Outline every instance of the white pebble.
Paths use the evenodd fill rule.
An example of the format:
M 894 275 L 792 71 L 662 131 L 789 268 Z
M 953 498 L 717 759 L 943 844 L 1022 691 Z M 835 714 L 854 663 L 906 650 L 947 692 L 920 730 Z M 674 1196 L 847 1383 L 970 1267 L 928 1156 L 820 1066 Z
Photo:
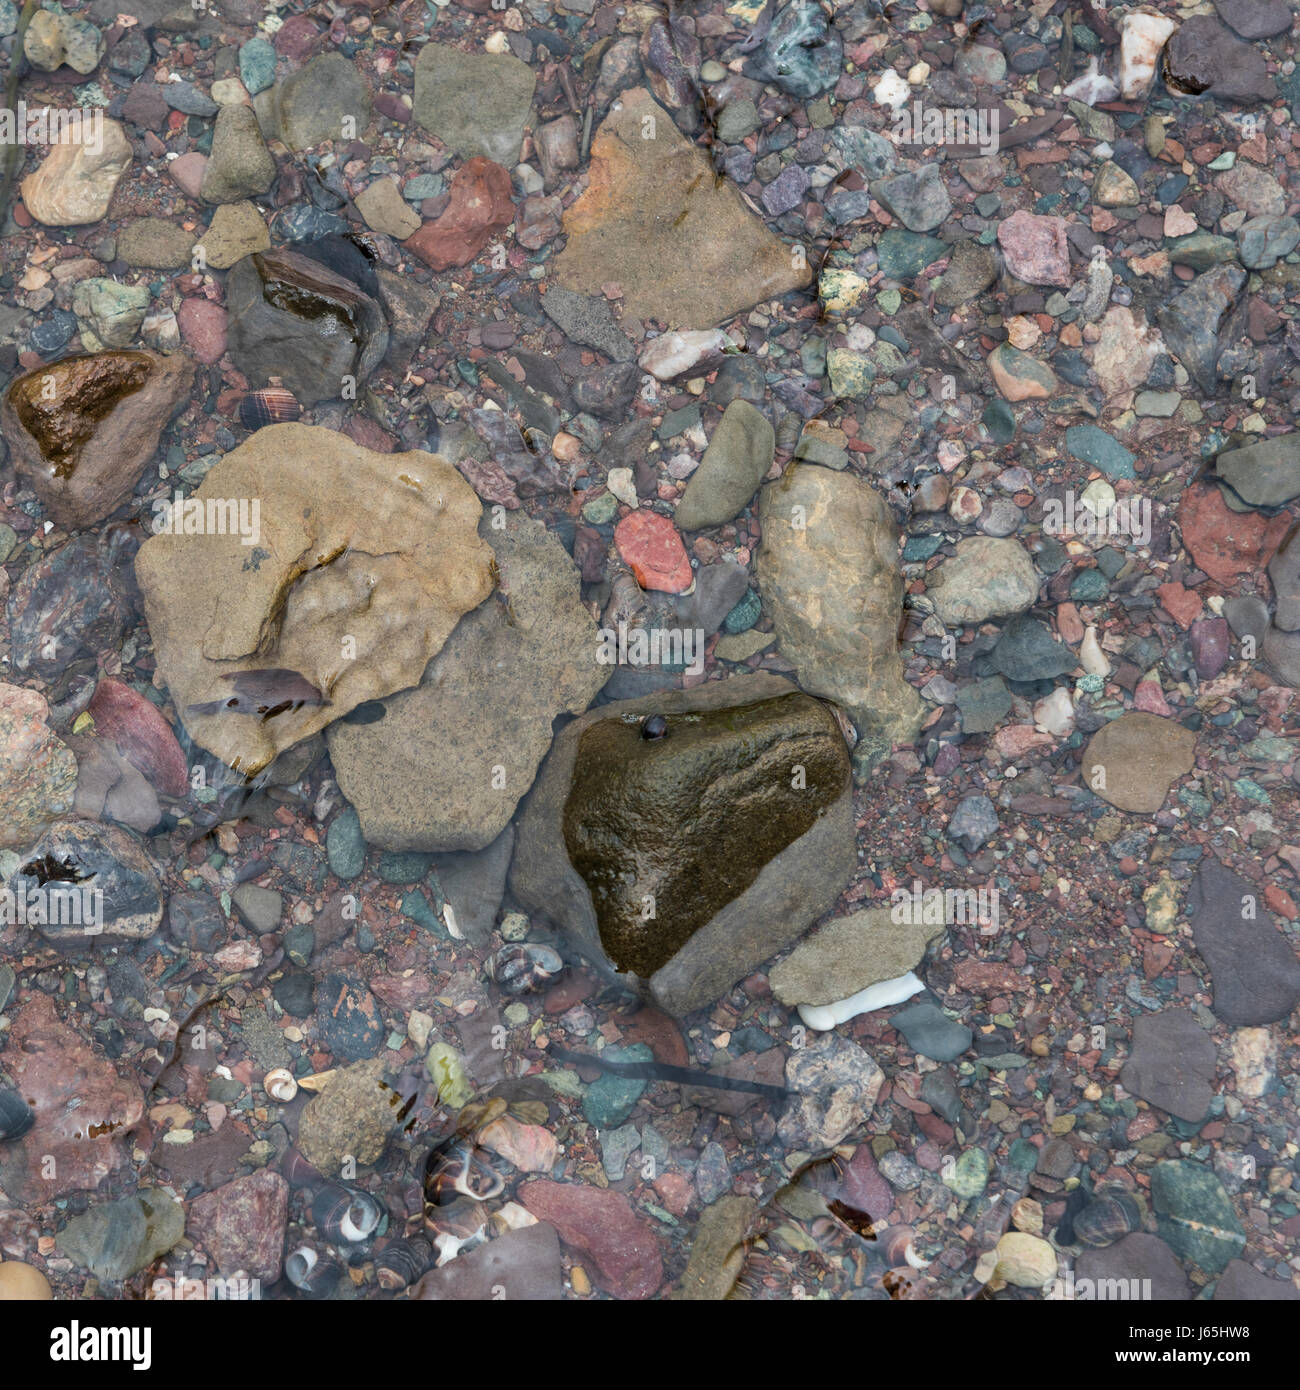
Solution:
M 1111 668 L 1109 661 L 1098 643 L 1095 626 L 1089 626 L 1086 631 L 1080 649 L 1080 663 L 1086 673 L 1104 678 L 1110 674 Z
M 1033 708 L 1033 715 L 1037 729 L 1057 737 L 1065 737 L 1074 731 L 1074 707 L 1068 690 L 1064 687 L 1058 687 L 1049 695 L 1038 701 Z
M 843 1000 L 825 1006 L 799 1005 L 800 1016 L 806 1026 L 817 1031 L 828 1031 L 859 1014 L 871 1012 L 900 1003 L 924 990 L 925 986 L 912 971 L 900 977 L 876 983 Z
M 883 74 L 873 89 L 873 97 L 878 104 L 888 106 L 895 109 L 908 103 L 912 97 L 911 89 L 906 80 L 890 67 Z
M 635 508 L 640 504 L 635 488 L 633 470 L 626 467 L 610 469 L 606 479 L 607 490 L 621 502 L 630 507 Z
M 1177 21 L 1165 16 L 1140 12 L 1125 14 L 1119 23 L 1121 36 L 1119 80 L 1120 91 L 1125 100 L 1143 97 L 1151 84 L 1162 48 L 1178 27 Z

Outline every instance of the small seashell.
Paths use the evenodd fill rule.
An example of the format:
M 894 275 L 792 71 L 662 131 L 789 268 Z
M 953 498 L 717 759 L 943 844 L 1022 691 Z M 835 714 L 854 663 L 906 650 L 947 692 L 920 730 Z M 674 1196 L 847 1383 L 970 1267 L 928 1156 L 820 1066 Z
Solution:
M 281 1174 L 293 1189 L 301 1189 L 316 1186 L 325 1182 L 325 1176 L 308 1162 L 297 1147 L 291 1147 L 286 1151 L 281 1164 Z
M 475 1148 L 456 1134 L 448 1141 L 433 1150 L 426 1161 L 424 1186 L 426 1203 L 435 1207 L 447 1206 L 463 1196 L 482 1203 L 499 1194 L 504 1189 L 504 1179 L 491 1164 L 482 1150 Z
M 497 953 L 487 962 L 487 972 L 504 993 L 515 995 L 536 991 L 546 987 L 564 970 L 564 963 L 558 952 L 547 946 L 533 943 L 506 947 Z
M 668 729 L 667 722 L 664 716 L 656 714 L 645 718 L 641 728 L 641 737 L 645 740 L 649 741 L 661 739 L 668 736 Z
M 426 1206 L 425 1223 L 434 1248 L 438 1251 L 437 1265 L 441 1266 L 456 1256 L 461 1249 L 475 1245 L 486 1238 L 490 1223 L 487 1211 L 481 1202 L 462 1196 L 447 1204 Z
M 0 1142 L 18 1139 L 32 1128 L 35 1121 L 35 1114 L 16 1090 L 0 1088 Z
M 384 1213 L 382 1205 L 367 1192 L 346 1184 L 331 1183 L 319 1191 L 313 1199 L 311 1208 L 313 1220 L 319 1232 L 329 1241 L 353 1244 L 365 1241 L 376 1232 Z
M 1142 1230 L 1141 1210 L 1132 1196 L 1122 1189 L 1110 1189 L 1098 1192 L 1073 1221 L 1076 1243 L 1093 1248 L 1102 1248 L 1117 1242 L 1130 1233 Z
M 278 1067 L 267 1072 L 262 1085 L 268 1096 L 280 1103 L 286 1103 L 292 1100 L 298 1091 L 298 1084 L 292 1073 L 287 1068 Z
M 294 1287 L 313 1299 L 323 1299 L 332 1292 L 343 1272 L 342 1267 L 337 1263 L 321 1256 L 310 1245 L 303 1245 L 291 1252 L 284 1260 L 284 1275 Z
M 248 430 L 255 430 L 267 425 L 297 421 L 302 415 L 302 407 L 290 391 L 272 387 L 252 392 L 241 399 L 239 411 L 241 422 Z
M 414 1283 L 434 1264 L 435 1254 L 432 1244 L 426 1236 L 417 1234 L 413 1236 L 394 1240 L 388 1243 L 376 1258 L 376 1275 L 381 1287 L 389 1291 L 399 1291 Z

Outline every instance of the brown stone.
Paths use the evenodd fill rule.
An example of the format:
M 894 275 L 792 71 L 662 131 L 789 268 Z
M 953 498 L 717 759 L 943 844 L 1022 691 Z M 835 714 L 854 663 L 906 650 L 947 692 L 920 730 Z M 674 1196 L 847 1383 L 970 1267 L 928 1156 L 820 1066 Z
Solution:
M 157 534 L 142 546 L 135 564 L 159 666 L 184 724 L 197 742 L 237 769 L 252 773 L 360 704 L 416 684 L 463 614 L 481 603 L 493 587 L 491 548 L 476 535 L 482 507 L 470 487 L 445 459 L 418 451 L 386 454 L 367 452 L 334 430 L 294 423 L 264 427 L 212 468 L 193 499 L 256 499 L 261 506 L 256 544 L 242 534 Z M 222 707 L 235 695 L 242 701 L 234 712 Z
M 439 271 L 468 264 L 478 256 L 496 234 L 508 228 L 514 220 L 515 211 L 511 195 L 511 179 L 507 170 L 482 156 L 474 156 L 454 176 L 450 192 L 450 204 L 441 216 L 407 238 L 404 244 L 432 268 Z
M 716 178 L 707 155 L 678 131 L 670 116 L 644 88 L 629 91 L 601 125 L 592 144 L 588 188 L 563 218 L 568 244 L 554 262 L 560 285 L 595 295 L 610 281 L 622 285 L 625 312 L 636 317 L 653 318 L 681 328 L 709 328 L 763 300 L 780 296 L 808 283 L 812 272 L 751 213 L 729 180 Z
M 163 429 L 181 402 L 188 399 L 195 363 L 183 354 L 163 355 L 144 350 L 77 355 L 37 368 L 18 378 L 6 393 L 0 411 L 0 426 L 13 451 L 16 473 L 35 490 L 51 519 L 74 530 L 92 526 L 128 501 L 141 474 L 154 455 Z
M 1081 764 L 1083 783 L 1109 804 L 1128 812 L 1149 814 L 1160 810 L 1173 783 L 1193 768 L 1196 735 L 1171 719 L 1140 711 L 1126 713 L 1104 725 L 1090 740 Z

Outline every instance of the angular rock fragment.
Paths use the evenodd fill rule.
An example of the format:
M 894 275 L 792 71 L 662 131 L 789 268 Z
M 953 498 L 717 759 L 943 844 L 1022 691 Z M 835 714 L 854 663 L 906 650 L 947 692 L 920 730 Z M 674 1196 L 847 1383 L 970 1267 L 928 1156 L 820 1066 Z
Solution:
M 1233 1028 L 1256 1027 L 1286 1019 L 1300 1001 L 1300 960 L 1288 941 L 1274 925 L 1257 889 L 1211 856 L 1203 860 L 1188 900 L 1188 916 L 1192 925 L 1194 946 L 1209 967 L 1213 984 L 1213 1012 Z
M 903 588 L 897 560 L 897 530 L 882 496 L 855 475 L 801 463 L 762 490 L 759 511 L 763 538 L 756 565 L 763 602 L 772 616 L 783 656 L 798 668 L 801 686 L 843 706 L 862 734 L 885 742 L 911 743 L 917 734 L 925 707 L 905 679 L 896 639 Z
M 257 385 L 264 385 L 274 375 L 305 405 L 343 395 L 349 377 L 355 390 L 384 357 L 388 344 L 388 330 L 381 306 L 356 284 L 299 252 L 282 250 L 250 255 L 237 262 L 228 274 L 229 348 L 233 362 Z
M 52 520 L 78 530 L 100 521 L 128 501 L 144 469 L 155 454 L 163 429 L 178 407 L 188 399 L 194 371 L 193 361 L 183 354 L 163 355 L 146 350 L 105 352 L 66 358 L 21 375 L 9 388 L 0 407 L 0 427 L 13 452 L 16 471 L 36 492 Z
M 568 243 L 553 263 L 562 286 L 596 295 L 607 282 L 622 284 L 626 313 L 684 328 L 707 328 L 758 303 L 809 283 L 812 271 L 744 207 L 737 190 L 727 181 L 716 181 L 707 156 L 684 137 L 644 88 L 625 92 L 618 107 L 604 120 L 593 140 L 588 188 L 563 218 Z M 643 137 L 643 130 L 653 128 L 654 139 Z
M 480 850 L 492 843 L 508 823 L 550 745 L 555 716 L 585 711 L 613 670 L 598 660 L 601 637 L 579 598 L 579 575 L 562 546 L 538 523 L 513 514 L 502 531 L 483 521 L 479 532 L 495 557 L 502 592 L 465 617 L 416 687 L 386 701 L 384 718 L 372 724 L 334 723 L 328 733 L 331 755 L 342 791 L 357 808 L 367 842 L 391 850 Z
M 834 902 L 854 863 L 848 754 L 830 713 L 779 678 L 754 675 L 612 704 L 580 717 L 560 732 L 519 821 L 510 889 L 526 908 L 557 923 L 583 953 L 675 1014 L 711 1001 L 794 937 Z M 666 720 L 667 737 L 642 738 L 643 721 L 655 714 Z

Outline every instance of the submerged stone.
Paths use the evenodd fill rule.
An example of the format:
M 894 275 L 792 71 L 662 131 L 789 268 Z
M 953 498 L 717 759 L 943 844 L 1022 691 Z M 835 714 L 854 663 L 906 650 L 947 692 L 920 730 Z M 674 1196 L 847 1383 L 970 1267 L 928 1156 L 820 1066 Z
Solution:
M 561 731 L 520 819 L 510 882 L 513 894 L 529 912 L 557 922 L 584 953 L 611 972 L 635 972 L 633 982 L 669 1012 L 681 1013 L 708 1003 L 795 937 L 832 905 L 855 866 L 848 753 L 830 711 L 780 678 L 761 674 L 623 701 L 589 712 Z M 645 739 L 641 727 L 652 715 L 663 718 L 667 736 Z
M 665 737 L 646 739 L 639 724 L 615 718 L 592 723 L 581 736 L 564 817 L 564 834 L 569 858 L 590 889 L 605 950 L 618 967 L 648 977 L 666 963 L 705 923 L 752 884 L 765 864 L 807 831 L 844 791 L 846 767 L 842 740 L 827 710 L 803 695 L 790 695 L 730 709 L 668 715 Z
M 379 304 L 352 282 L 308 256 L 283 250 L 250 255 L 237 262 L 229 273 L 227 285 L 229 351 L 236 365 L 257 385 L 264 385 L 273 374 L 305 405 L 343 395 L 347 376 L 356 388 L 381 361 L 388 347 L 387 324 Z
M 764 76 L 792 95 L 807 101 L 834 86 L 840 75 L 844 45 L 837 31 L 831 27 L 823 10 L 811 0 L 792 0 L 775 17 L 760 50 L 760 63 Z
M 716 180 L 708 156 L 678 131 L 670 116 L 643 88 L 623 93 L 618 109 L 608 115 L 594 136 L 588 188 L 563 216 L 567 245 L 553 262 L 561 286 L 595 295 L 610 281 L 622 284 L 624 312 L 635 317 L 660 319 L 672 326 L 704 328 L 808 283 L 812 273 L 804 261 L 754 217 L 729 179 Z
M 70 357 L 38 368 L 18 378 L 6 393 L 0 413 L 0 427 L 13 452 L 16 471 L 36 492 L 51 519 L 72 529 L 91 526 L 128 501 L 142 472 L 156 450 L 164 426 L 180 404 L 188 398 L 195 366 L 183 353 L 165 356 L 149 351 L 116 351 Z

